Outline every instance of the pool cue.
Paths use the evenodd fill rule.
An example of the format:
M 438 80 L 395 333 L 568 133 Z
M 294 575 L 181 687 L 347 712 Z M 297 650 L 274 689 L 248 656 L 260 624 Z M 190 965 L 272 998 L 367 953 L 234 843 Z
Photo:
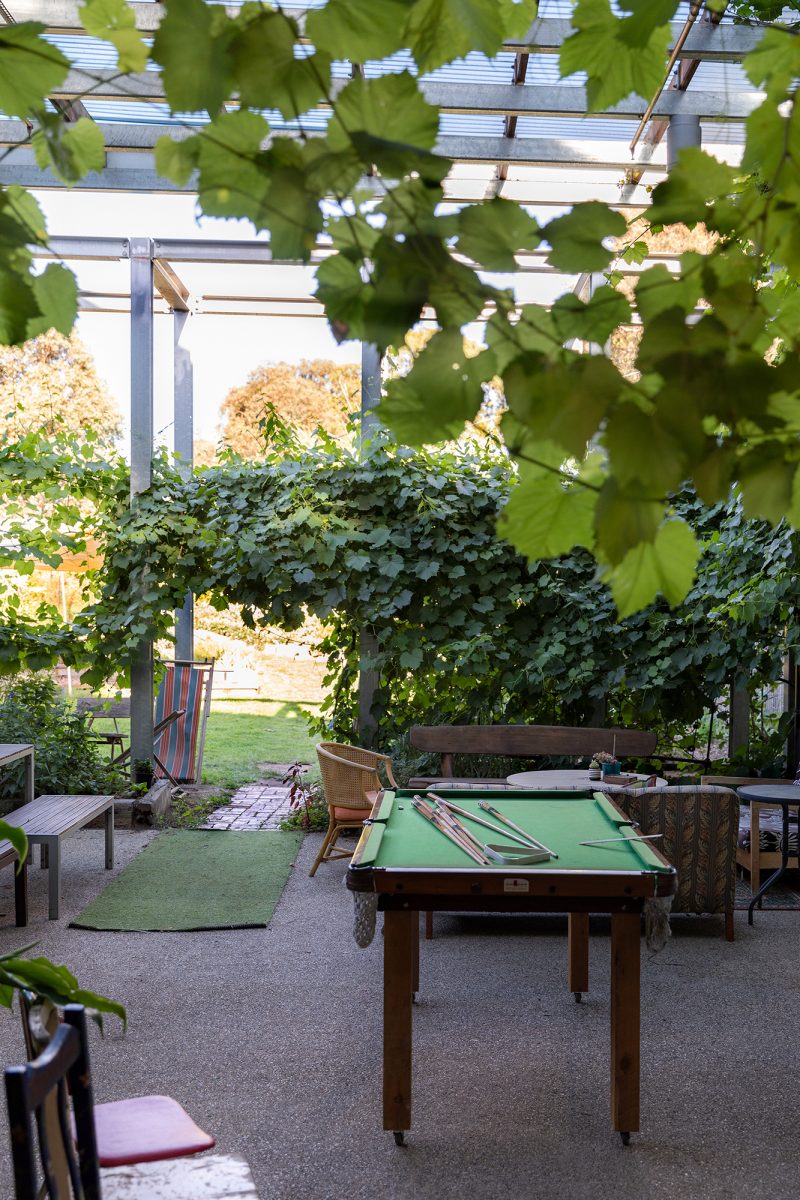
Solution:
M 437 807 L 433 810 L 440 814 L 447 825 L 458 833 L 462 837 L 470 843 L 479 854 L 486 855 L 486 846 L 468 829 L 462 823 L 446 806 L 437 803 Z
M 449 828 L 444 820 L 437 814 L 418 795 L 412 799 L 412 805 L 417 812 L 455 845 L 480 865 L 489 865 L 489 860 L 483 852 L 477 850 L 455 831 Z
M 628 842 L 660 839 L 665 835 L 657 834 L 655 835 L 637 835 L 630 837 L 622 837 L 584 841 L 578 843 L 578 845 L 583 846 L 603 845 L 611 843 Z
M 429 792 L 425 794 L 430 798 L 436 800 L 439 804 L 488 829 L 525 847 L 536 848 L 531 846 L 531 841 L 526 837 L 524 838 L 510 832 L 501 826 L 493 824 L 446 799 L 435 794 Z
M 428 805 L 423 802 L 420 797 L 415 797 L 412 801 L 413 807 L 427 820 L 455 845 L 469 856 L 482 865 L 488 865 L 488 858 L 472 846 L 454 830 L 449 828 L 441 817 Z
M 538 848 L 544 850 L 554 859 L 558 859 L 559 855 L 517 825 L 510 819 L 486 801 L 480 800 L 479 807 L 515 830 L 533 844 L 534 848 Z

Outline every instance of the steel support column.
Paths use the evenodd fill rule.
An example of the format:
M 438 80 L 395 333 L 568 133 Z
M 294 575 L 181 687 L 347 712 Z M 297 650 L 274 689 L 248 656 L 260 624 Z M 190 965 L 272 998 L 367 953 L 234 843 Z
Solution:
M 190 312 L 176 309 L 173 313 L 174 345 L 173 372 L 173 390 L 174 450 L 178 463 L 178 469 L 185 478 L 191 477 L 193 464 L 193 364 L 187 338 Z M 178 660 L 191 660 L 194 656 L 194 613 L 192 592 L 187 592 L 183 606 L 175 612 L 175 655 Z
M 681 115 L 672 115 L 669 119 L 667 134 L 667 167 L 670 172 L 677 161 L 679 152 L 686 147 L 702 147 L 702 136 L 699 116 Z
M 131 454 L 130 503 L 135 508 L 138 496 L 150 487 L 152 478 L 153 432 L 154 421 L 153 412 L 153 245 L 151 239 L 133 238 L 129 241 L 131 272 L 131 324 L 130 343 L 131 365 Z M 152 640 L 141 641 L 130 666 L 131 692 L 131 762 L 135 773 L 137 761 L 153 761 L 153 711 L 154 703 L 153 649 Z M 134 602 L 143 581 L 134 578 L 132 582 L 132 598 Z
M 378 421 L 374 411 L 380 401 L 381 371 L 381 356 L 377 346 L 362 342 L 361 399 L 361 444 L 377 430 Z M 379 672 L 361 667 L 359 674 L 358 699 L 358 734 L 361 741 L 371 745 L 376 727 L 372 711 L 374 695 L 379 683 Z M 362 662 L 378 650 L 378 642 L 369 630 L 362 630 L 360 638 L 360 658 Z

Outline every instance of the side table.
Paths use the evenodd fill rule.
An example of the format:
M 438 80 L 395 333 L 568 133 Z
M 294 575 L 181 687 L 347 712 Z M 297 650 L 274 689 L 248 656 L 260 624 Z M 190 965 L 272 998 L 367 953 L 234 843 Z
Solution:
M 800 786 L 789 783 L 771 784 L 748 784 L 737 789 L 739 797 L 747 803 L 752 801 L 771 804 L 782 808 L 781 864 L 758 889 L 755 893 L 748 907 L 748 923 L 752 926 L 754 909 L 764 895 L 783 875 L 787 868 L 789 856 L 789 809 L 793 807 L 798 810 L 798 835 L 800 839 Z

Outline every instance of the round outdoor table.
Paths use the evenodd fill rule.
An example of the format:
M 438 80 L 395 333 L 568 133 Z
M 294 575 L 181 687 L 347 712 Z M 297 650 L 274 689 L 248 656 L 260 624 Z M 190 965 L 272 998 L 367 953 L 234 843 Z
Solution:
M 581 770 L 549 770 L 521 772 L 508 776 L 506 781 L 509 785 L 531 789 L 584 790 L 589 787 L 612 791 L 628 785 L 614 783 L 615 776 L 608 775 L 598 780 L 589 778 L 588 768 Z M 655 787 L 667 787 L 667 781 L 657 776 Z M 651 776 L 644 774 L 636 774 L 636 780 L 646 780 Z M 632 775 L 632 771 L 624 774 Z
M 755 905 L 760 903 L 762 897 L 783 875 L 787 869 L 789 856 L 789 809 L 794 806 L 798 811 L 798 834 L 800 838 L 800 786 L 789 783 L 775 784 L 765 784 L 743 785 L 737 789 L 739 797 L 747 804 L 752 801 L 780 806 L 782 810 L 782 829 L 781 864 L 757 890 L 748 907 L 748 923 L 752 925 Z

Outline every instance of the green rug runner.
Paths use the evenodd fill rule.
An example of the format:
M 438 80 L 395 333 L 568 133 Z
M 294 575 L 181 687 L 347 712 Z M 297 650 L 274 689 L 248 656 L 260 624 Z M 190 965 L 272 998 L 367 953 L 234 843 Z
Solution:
M 168 830 L 156 837 L 70 925 L 74 927 L 97 930 L 130 931 L 179 931 L 267 926 L 285 885 L 303 837 L 300 833 L 277 831 L 190 831 Z

